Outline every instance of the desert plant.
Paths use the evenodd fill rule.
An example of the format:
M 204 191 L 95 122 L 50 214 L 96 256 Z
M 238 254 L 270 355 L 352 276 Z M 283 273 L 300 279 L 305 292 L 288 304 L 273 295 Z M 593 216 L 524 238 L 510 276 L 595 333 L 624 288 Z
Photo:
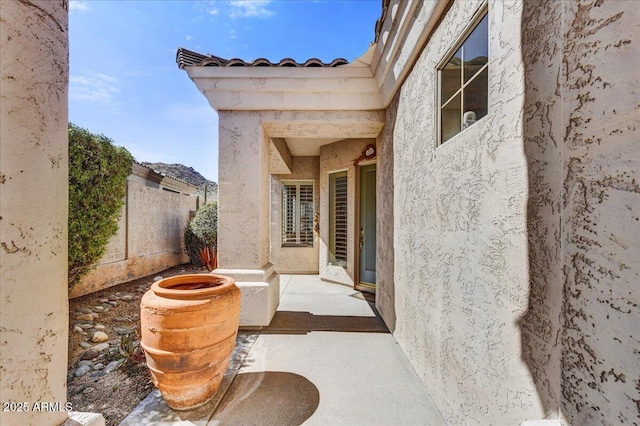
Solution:
M 69 181 L 68 260 L 68 283 L 71 288 L 88 272 L 104 253 L 109 240 L 117 232 L 118 222 L 125 199 L 127 178 L 131 172 L 133 157 L 125 148 L 115 146 L 112 140 L 103 135 L 97 135 L 70 123 L 68 128 L 69 138 Z
M 210 271 L 217 267 L 217 258 L 216 254 L 217 242 L 217 203 L 214 202 L 199 209 L 194 217 L 187 226 L 184 233 L 184 241 L 186 250 L 191 262 L 196 265 L 204 265 Z

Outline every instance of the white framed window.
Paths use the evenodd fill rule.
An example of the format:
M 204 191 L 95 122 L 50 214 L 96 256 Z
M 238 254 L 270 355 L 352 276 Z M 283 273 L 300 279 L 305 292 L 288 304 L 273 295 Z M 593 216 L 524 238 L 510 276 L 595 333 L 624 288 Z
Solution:
M 313 247 L 314 191 L 313 182 L 284 182 L 282 196 L 282 247 Z
M 481 11 L 465 33 L 461 40 L 443 60 L 438 67 L 439 94 L 438 99 L 439 123 L 439 144 L 443 143 L 486 116 L 488 112 L 488 80 L 489 66 L 488 37 L 488 14 L 485 6 Z
M 347 267 L 347 241 L 348 233 L 347 229 L 348 207 L 348 202 L 347 171 L 333 173 L 329 175 L 329 205 L 330 209 L 329 214 L 329 263 L 333 265 Z

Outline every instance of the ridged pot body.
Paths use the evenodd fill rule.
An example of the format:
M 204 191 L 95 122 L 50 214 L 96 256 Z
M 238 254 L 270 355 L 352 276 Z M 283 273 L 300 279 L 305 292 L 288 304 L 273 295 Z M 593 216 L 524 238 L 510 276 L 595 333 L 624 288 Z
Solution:
M 212 398 L 219 388 L 234 348 L 238 327 L 241 293 L 231 277 L 211 274 L 187 274 L 168 278 L 155 282 L 141 300 L 141 345 L 145 352 L 147 364 L 154 384 L 160 391 L 168 406 L 176 410 L 188 410 L 204 404 Z M 188 288 L 205 285 L 210 287 L 192 289 Z

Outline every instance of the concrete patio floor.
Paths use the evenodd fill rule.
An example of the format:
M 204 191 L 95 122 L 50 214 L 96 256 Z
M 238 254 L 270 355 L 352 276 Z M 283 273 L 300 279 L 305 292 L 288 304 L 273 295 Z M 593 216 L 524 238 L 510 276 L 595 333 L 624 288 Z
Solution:
M 321 281 L 318 276 L 302 275 L 281 275 L 281 304 L 270 326 L 260 331 L 240 331 L 231 363 L 220 390 L 213 400 L 201 408 L 187 412 L 176 412 L 167 407 L 156 389 L 123 421 L 121 425 L 293 425 L 445 425 L 444 421 L 428 396 L 422 384 L 394 339 L 367 299 L 372 298 L 346 286 Z

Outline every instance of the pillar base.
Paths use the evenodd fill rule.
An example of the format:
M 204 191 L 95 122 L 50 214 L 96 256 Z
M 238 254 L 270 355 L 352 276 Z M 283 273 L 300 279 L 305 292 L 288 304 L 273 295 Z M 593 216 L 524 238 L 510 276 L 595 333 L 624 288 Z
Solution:
M 280 282 L 279 275 L 275 270 L 273 264 L 269 263 L 260 269 L 216 269 L 211 273 L 229 276 L 234 279 L 236 284 L 241 291 L 241 308 L 239 324 L 241 328 L 261 328 L 269 325 L 274 315 L 279 304 L 280 294 Z

